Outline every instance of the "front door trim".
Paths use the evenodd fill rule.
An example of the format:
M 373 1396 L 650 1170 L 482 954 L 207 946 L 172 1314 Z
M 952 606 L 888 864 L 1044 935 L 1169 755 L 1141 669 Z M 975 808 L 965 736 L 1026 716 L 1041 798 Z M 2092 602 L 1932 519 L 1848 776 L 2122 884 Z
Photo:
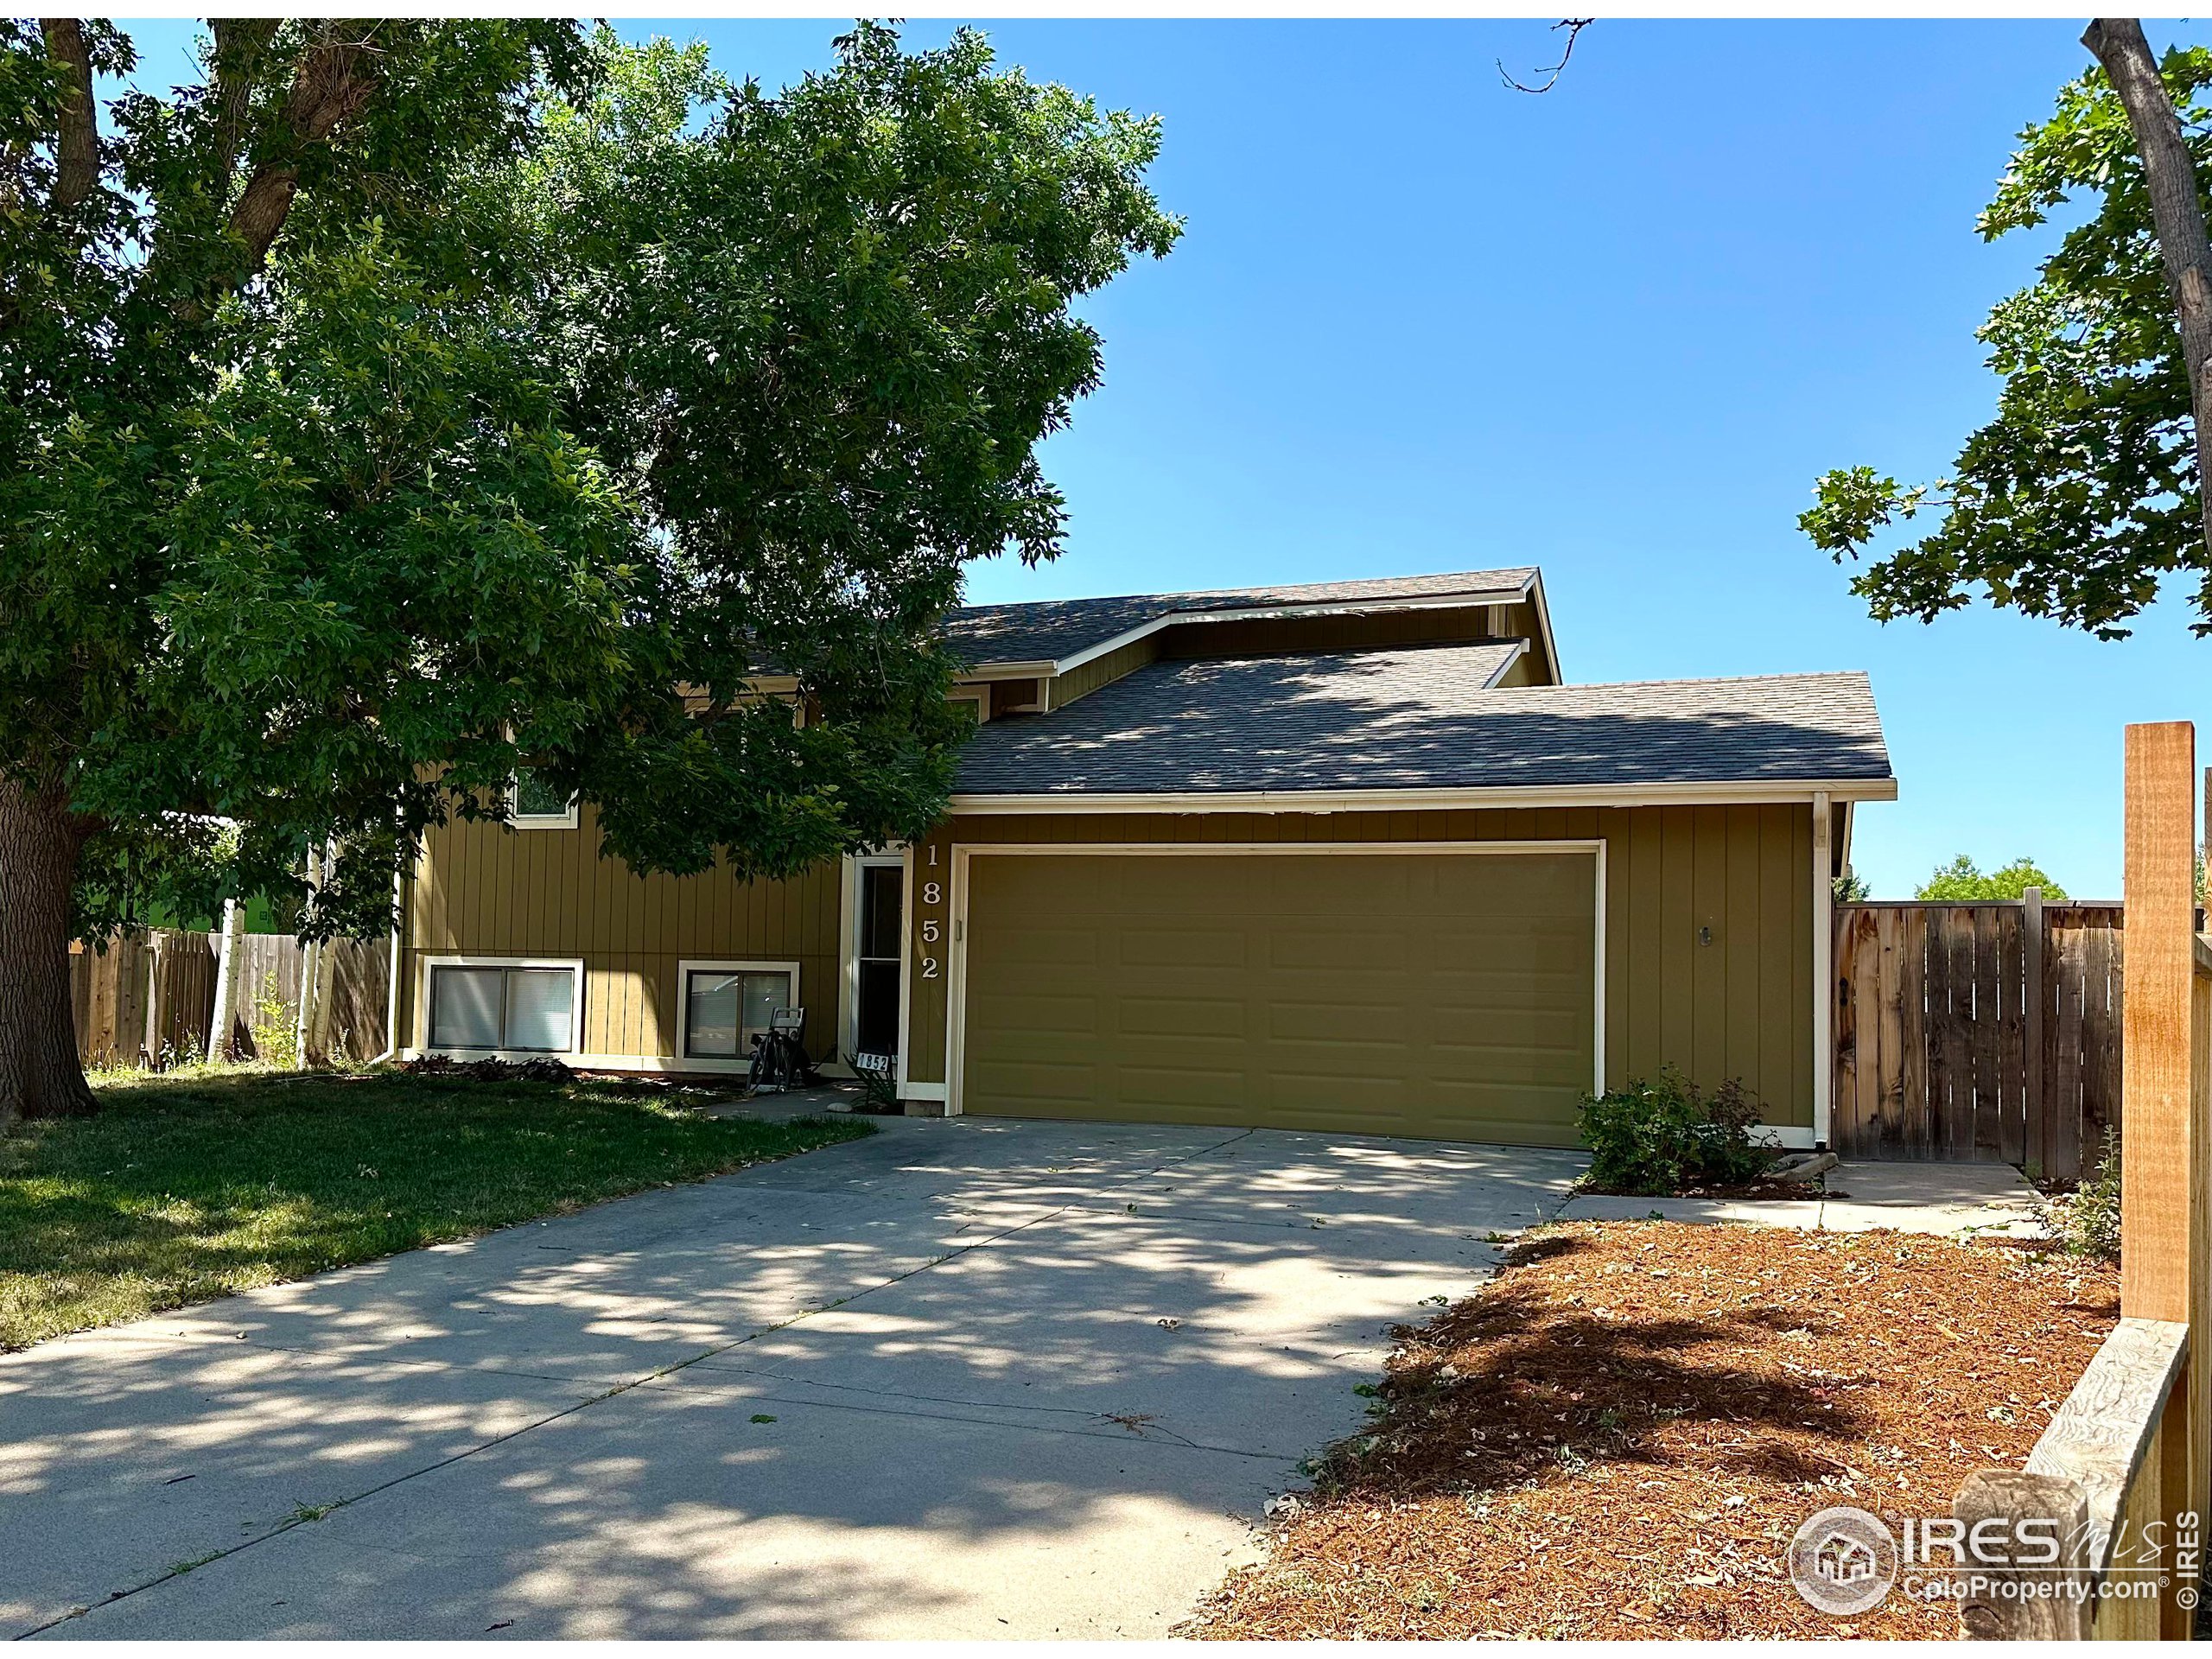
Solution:
M 1068 856 L 1524 855 L 1584 852 L 1592 855 L 1595 883 L 1593 989 L 1593 1094 L 1605 1089 L 1606 842 L 1602 838 L 1566 838 L 1552 840 L 1470 841 L 1072 843 L 977 843 L 953 847 L 949 911 L 952 934 L 949 964 L 950 985 L 947 1002 L 946 1116 L 964 1112 L 964 1059 L 967 976 L 967 915 L 970 885 L 969 861 L 978 856 Z

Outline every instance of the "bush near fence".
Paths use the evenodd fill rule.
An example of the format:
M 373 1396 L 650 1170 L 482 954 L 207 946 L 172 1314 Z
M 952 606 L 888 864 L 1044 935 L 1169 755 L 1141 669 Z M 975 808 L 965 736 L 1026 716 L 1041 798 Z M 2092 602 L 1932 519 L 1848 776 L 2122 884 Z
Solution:
M 89 1068 L 168 1065 L 212 1052 L 219 1039 L 212 1027 L 221 936 L 218 933 L 152 929 L 121 936 L 101 950 L 79 943 L 71 946 L 71 989 L 80 1061 Z M 334 941 L 329 1033 L 332 1055 L 359 1060 L 374 1057 L 386 1047 L 390 942 L 384 939 Z M 237 1019 L 230 1036 L 243 1055 L 251 1056 L 257 1005 L 273 980 L 288 1024 L 296 1019 L 305 957 L 302 944 L 291 935 L 251 934 L 239 941 Z

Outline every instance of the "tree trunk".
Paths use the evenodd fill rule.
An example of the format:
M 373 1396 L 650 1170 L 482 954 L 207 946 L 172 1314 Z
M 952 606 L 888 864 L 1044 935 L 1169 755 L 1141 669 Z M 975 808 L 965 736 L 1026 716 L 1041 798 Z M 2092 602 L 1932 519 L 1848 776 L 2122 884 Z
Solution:
M 70 991 L 69 958 L 71 892 L 84 839 L 58 784 L 31 790 L 14 782 L 0 781 L 0 1128 L 19 1119 L 87 1114 L 96 1108 L 79 1062 Z
M 2212 240 L 2209 240 L 2198 180 L 2175 109 L 2138 20 L 2099 18 L 2090 24 L 2082 41 L 2098 59 L 2125 107 L 2142 162 L 2169 292 L 2175 307 L 2190 385 L 2197 449 L 2202 526 L 2208 550 L 2212 551 Z
M 241 999 L 239 982 L 244 966 L 244 929 L 246 907 L 238 899 L 226 899 L 224 904 L 216 988 L 210 1031 L 208 1058 L 236 1059 L 238 1053 L 235 1034 L 237 1014 Z

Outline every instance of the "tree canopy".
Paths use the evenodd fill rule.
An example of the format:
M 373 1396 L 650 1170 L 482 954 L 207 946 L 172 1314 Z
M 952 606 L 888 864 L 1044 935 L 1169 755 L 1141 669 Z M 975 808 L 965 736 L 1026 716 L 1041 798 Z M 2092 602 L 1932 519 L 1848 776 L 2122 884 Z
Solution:
M 1947 864 L 1939 866 L 1915 893 L 1917 899 L 1941 901 L 1971 902 L 2019 899 L 2029 887 L 2040 888 L 2046 900 L 2065 900 L 2069 895 L 2029 858 L 2019 857 L 1999 869 L 1985 873 L 1963 852 Z
M 1101 342 L 1073 303 L 1178 232 L 1145 185 L 1158 127 L 998 66 L 978 35 L 918 54 L 869 24 L 842 39 L 836 67 L 779 93 L 723 80 L 698 50 L 628 47 L 565 22 L 268 19 L 213 22 L 194 86 L 101 97 L 99 79 L 132 68 L 129 37 L 106 23 L 0 24 L 0 927 L 36 954 L 164 906 L 205 912 L 227 891 L 293 899 L 309 931 L 386 927 L 394 880 L 419 832 L 452 813 L 501 817 L 516 774 L 600 803 L 607 847 L 641 868 L 782 874 L 837 853 L 918 835 L 942 808 L 958 732 L 936 626 L 975 557 L 1056 553 L 1066 512 L 1033 452 L 1099 379 Z M 55 1069 L 54 988 L 0 964 L 0 1119 L 38 1107 L 22 1032 L 43 1020 L 42 1066 Z M 335 879 L 308 884 L 306 849 L 336 843 Z
M 2028 128 L 1978 227 L 1986 239 L 2031 230 L 2069 201 L 2091 209 L 2040 265 L 2037 283 L 1997 304 L 1978 334 L 2003 385 L 1993 418 L 1966 440 L 1948 477 L 1909 486 L 1868 464 L 1827 473 L 1800 526 L 1838 561 L 1860 558 L 1885 531 L 1932 514 L 1936 530 L 1865 566 L 1851 584 L 1878 620 L 1932 619 L 1986 594 L 1992 602 L 2115 639 L 2164 589 L 2186 595 L 2196 634 L 2212 633 L 2212 563 L 2201 528 L 2190 389 L 2139 155 L 2126 111 L 2101 67 L 2062 87 L 2052 117 Z M 2196 96 L 2212 81 L 2212 50 L 2195 47 L 2167 52 L 2160 67 L 2201 180 L 2212 156 L 2212 111 Z

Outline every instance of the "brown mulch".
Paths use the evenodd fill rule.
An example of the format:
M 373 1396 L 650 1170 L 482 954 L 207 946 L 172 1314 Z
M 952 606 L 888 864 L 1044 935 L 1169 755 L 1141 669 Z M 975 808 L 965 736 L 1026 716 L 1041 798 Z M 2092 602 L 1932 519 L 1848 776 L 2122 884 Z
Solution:
M 1805 1517 L 1836 1503 L 1902 1517 L 1945 1516 L 1965 1475 L 1995 1465 L 2018 1468 L 2118 1317 L 2117 1272 L 2093 1262 L 1892 1232 L 1809 1234 L 1732 1226 L 1620 1222 L 1557 1226 L 1523 1240 L 1484 1292 L 1398 1335 L 1368 1433 L 1335 1449 L 1320 1469 L 1310 1506 L 1274 1527 L 1268 1560 L 1236 1573 L 1185 1633 L 1218 1638 L 1555 1637 L 1613 1638 L 1955 1637 L 1956 1611 L 1894 1593 L 1874 1612 L 1846 1622 L 1811 1609 L 1789 1585 L 1784 1552 Z

